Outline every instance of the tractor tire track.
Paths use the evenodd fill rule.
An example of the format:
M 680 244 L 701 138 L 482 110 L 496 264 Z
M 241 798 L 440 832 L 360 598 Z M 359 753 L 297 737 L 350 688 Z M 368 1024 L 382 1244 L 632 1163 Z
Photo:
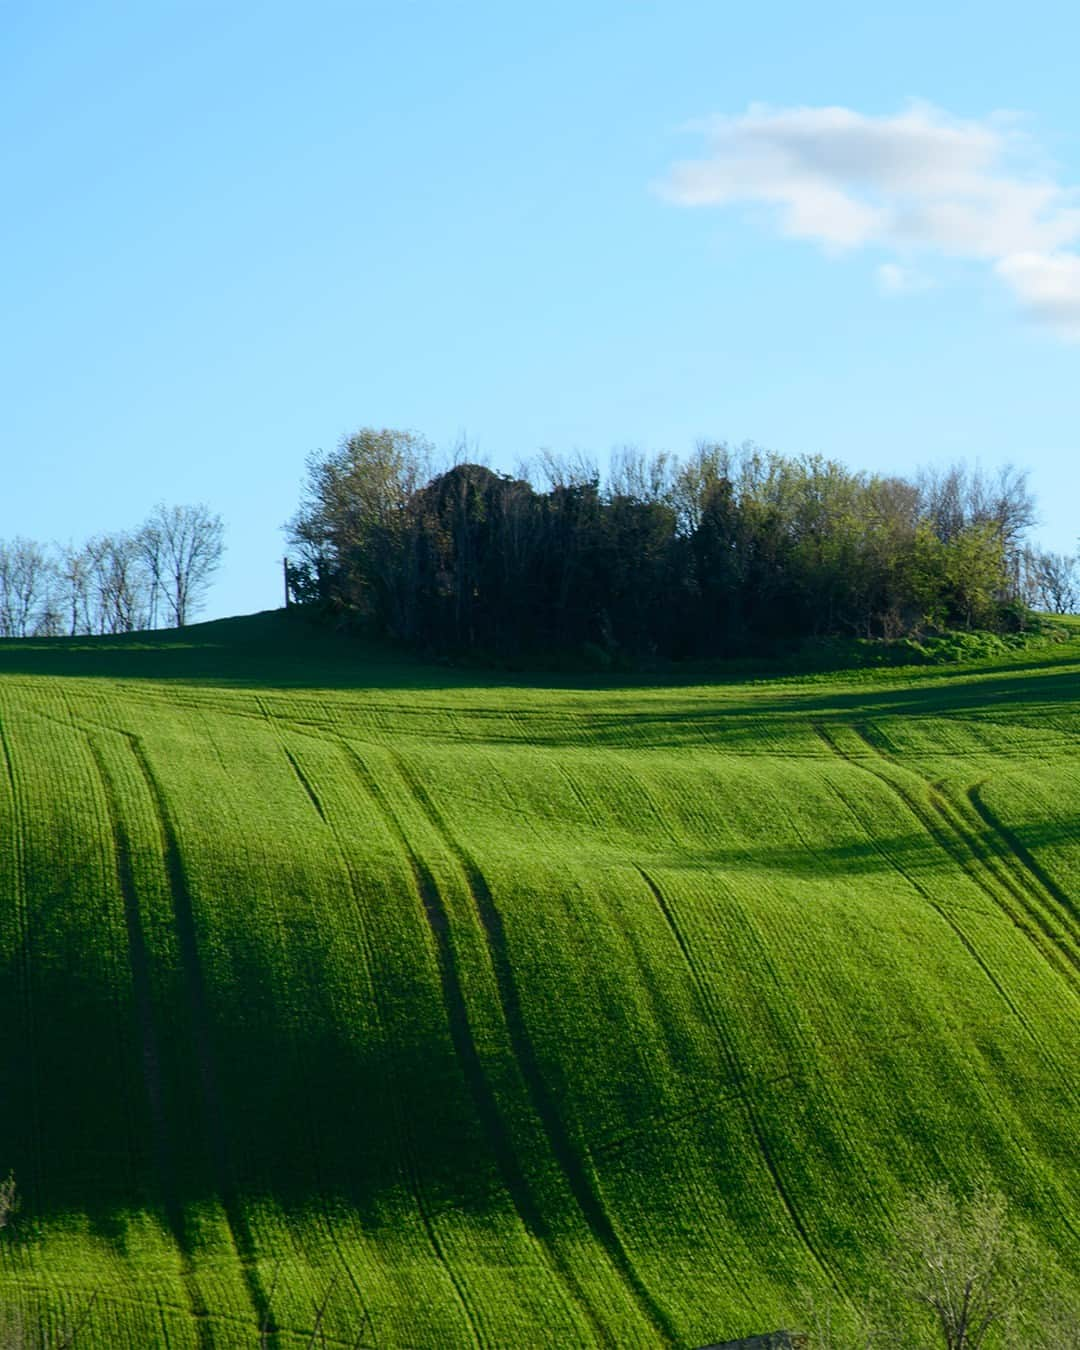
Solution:
M 174 822 L 162 787 L 152 767 L 140 739 L 133 733 L 123 732 L 156 812 L 163 860 L 186 985 L 207 1138 L 217 1174 L 218 1193 L 226 1221 L 239 1262 L 257 1325 L 273 1327 L 268 1301 L 257 1269 L 255 1244 L 239 1198 L 224 1123 L 224 1111 L 213 1050 L 206 985 L 198 945 L 193 900 Z M 270 1330 L 265 1344 L 278 1345 L 276 1330 Z
M 28 1084 L 30 1132 L 28 1151 L 33 1160 L 33 1174 L 29 1190 L 33 1200 L 42 1174 L 41 1140 L 42 1136 L 41 1097 L 38 1064 L 36 1025 L 33 999 L 31 926 L 26 889 L 26 848 L 22 809 L 5 719 L 0 718 L 0 750 L 3 756 L 11 806 L 14 898 L 18 939 L 17 962 L 24 1029 L 28 1050 Z
M 447 1015 L 453 1047 L 479 1118 L 491 1144 L 507 1190 L 527 1229 L 530 1199 L 469 1026 L 464 995 L 448 934 L 449 921 L 433 874 L 414 849 L 405 830 L 379 782 L 362 757 L 348 743 L 341 742 L 356 775 L 383 816 L 406 859 L 435 944 L 441 992 Z M 448 1258 L 420 1189 L 416 1188 L 417 1202 L 430 1244 L 452 1282 L 474 1338 L 479 1345 L 489 1344 L 465 1287 Z
M 576 780 L 565 766 L 561 755 L 557 755 L 554 762 L 561 777 L 580 807 L 585 818 L 591 826 L 599 827 L 601 823 L 589 801 L 585 796 Z
M 476 1346 L 485 1346 L 488 1340 L 480 1329 L 479 1318 L 438 1236 L 416 1163 L 411 1123 L 395 1083 L 393 1097 L 397 1134 L 402 1143 L 407 1181 L 429 1245 L 447 1278 L 462 1316 Z M 272 725 L 288 763 L 308 801 L 330 833 L 350 886 L 367 969 L 374 970 L 372 947 L 363 918 L 362 884 L 339 833 L 313 784 L 284 740 L 260 697 L 258 702 L 264 720 Z M 354 773 L 391 827 L 395 839 L 405 847 L 415 885 L 416 872 L 399 824 L 379 794 L 378 785 L 362 759 L 349 743 L 337 739 L 334 743 L 345 754 Z M 378 996 L 376 980 L 371 981 L 373 1007 L 385 1040 L 387 1021 Z M 294 719 L 288 719 L 288 724 L 296 735 L 312 736 L 325 746 L 327 742 L 325 735 L 314 733 L 307 724 L 301 725 Z M 343 1254 L 342 1261 L 362 1303 L 363 1296 Z M 327 1217 L 327 1225 L 336 1249 L 342 1252 L 332 1224 Z
M 960 810 L 945 794 L 941 784 L 933 782 L 917 771 L 897 762 L 896 758 L 876 743 L 873 734 L 867 726 L 853 726 L 852 730 L 872 753 L 901 772 L 910 773 L 925 785 L 932 814 L 926 810 L 913 794 L 910 800 L 923 823 L 938 844 L 1025 936 L 1047 964 L 1066 981 L 1073 993 L 1077 992 L 1080 969 L 1080 954 L 1061 938 L 1047 918 L 1033 903 L 1027 887 L 1005 875 L 970 824 L 965 821 Z
M 154 1017 L 149 956 L 145 940 L 132 861 L 133 845 L 121 812 L 118 789 L 99 746 L 90 734 L 86 739 L 105 800 L 112 836 L 117 879 L 122 897 L 128 941 L 129 964 L 145 1086 L 150 1113 L 155 1165 L 167 1226 L 180 1255 L 182 1277 L 200 1347 L 211 1350 L 212 1344 L 205 1305 L 198 1288 L 191 1258 L 191 1245 L 176 1187 L 175 1156 L 165 1111 L 160 1054 Z
M 411 1126 L 396 1083 L 391 1075 L 391 1100 L 397 1138 L 401 1141 L 406 1180 L 414 1200 L 431 1249 L 444 1272 L 464 1320 L 478 1345 L 480 1340 L 473 1314 L 465 1298 L 460 1284 L 436 1236 L 416 1163 Z M 362 889 L 358 875 L 335 825 L 312 782 L 268 714 L 267 719 L 278 738 L 283 754 L 309 802 L 326 828 L 346 878 L 358 920 L 357 931 L 362 946 L 365 969 L 374 970 L 370 940 L 363 920 Z M 343 1265 L 359 1301 L 369 1329 L 374 1325 L 359 1283 L 346 1257 L 333 1220 L 324 1205 L 320 1205 L 321 1216 L 331 1242 Z M 388 1041 L 387 1022 L 378 994 L 376 981 L 373 976 L 370 982 L 373 1007 L 383 1042 Z
M 1006 859 L 979 838 L 978 821 L 968 822 L 958 804 L 951 800 L 942 782 L 929 783 L 932 804 L 970 854 L 969 873 L 979 886 L 1027 936 L 1043 957 L 1064 979 L 1074 993 L 1080 991 L 1080 952 L 1055 922 L 1058 916 L 1045 913 L 1045 898 L 1033 889 L 1031 877 L 1022 874 L 1017 878 Z M 1023 918 L 1013 908 L 1006 896 L 1020 908 Z M 970 808 L 968 789 L 964 797 Z
M 422 783 L 398 755 L 392 757 L 401 777 L 424 814 L 453 855 L 466 880 L 483 933 L 495 977 L 503 1019 L 535 1114 L 546 1135 L 551 1153 L 557 1161 L 592 1234 L 618 1272 L 651 1327 L 666 1343 L 677 1343 L 679 1337 L 667 1313 L 643 1282 L 610 1218 L 593 1177 L 584 1168 L 543 1074 L 526 1023 L 510 958 L 503 920 L 483 873 L 468 852 L 457 841 Z M 467 1016 L 462 995 L 461 1015 Z
M 844 1099 L 821 1082 L 820 1089 L 828 1097 L 830 1118 L 837 1126 L 839 1135 L 843 1138 L 853 1161 L 859 1158 L 858 1131 L 853 1128 Z M 803 1062 L 812 1062 L 829 1042 L 814 1029 L 801 1027 L 798 1018 L 792 1018 L 790 1031 L 793 1038 L 799 1045 Z M 784 811 L 792 833 L 809 856 L 820 859 L 826 870 L 828 865 L 819 848 L 808 839 L 792 810 L 785 806 Z M 872 1174 L 862 1165 L 860 1166 L 867 1195 L 872 1195 L 882 1213 L 886 1213 L 879 1189 Z M 781 979 L 770 954 L 756 937 L 755 942 L 779 988 Z M 656 897 L 659 889 L 655 881 L 637 867 Z M 674 922 L 674 916 L 668 904 L 666 917 L 670 928 Z M 683 945 L 683 958 L 689 960 L 689 947 Z M 699 997 L 705 987 L 700 978 L 697 983 Z
M 467 1067 L 467 1061 L 480 1058 L 474 1044 L 472 1056 L 455 1038 L 452 1024 L 452 1040 L 479 1117 L 486 1130 L 507 1192 L 513 1201 L 523 1228 L 537 1245 L 537 1251 L 557 1283 L 561 1281 L 575 1301 L 601 1344 L 611 1340 L 581 1287 L 573 1268 L 560 1259 L 551 1239 L 550 1230 L 520 1168 L 485 1073 L 481 1086 Z M 444 976 L 439 932 L 433 925 L 443 923 L 438 914 L 443 908 L 434 879 L 416 854 L 383 792 L 360 755 L 348 743 L 338 742 L 370 797 L 375 802 L 409 861 L 415 888 L 422 901 L 439 950 L 440 981 Z M 394 1094 L 399 1138 L 407 1142 L 407 1163 L 410 1185 L 431 1245 L 453 1285 L 460 1304 L 476 1336 L 480 1337 L 477 1321 L 465 1299 L 464 1292 L 438 1240 L 423 1192 L 414 1156 L 408 1117 L 399 1094 Z M 290 750 L 282 741 L 282 748 L 307 798 L 329 830 L 349 880 L 356 910 L 362 914 L 362 885 L 337 830 L 311 782 Z M 373 981 L 372 989 L 380 1024 L 385 1030 L 386 1020 L 382 1013 Z M 437 902 L 434 911 L 428 902 L 434 892 Z M 497 1128 L 492 1128 L 492 1112 L 497 1118 Z M 370 945 L 365 932 L 363 940 L 369 951 Z M 443 985 L 445 1006 L 450 1007 Z M 491 1099 L 483 1106 L 482 1097 Z M 464 1011 L 463 993 L 460 1002 Z
M 319 1143 L 313 1117 L 309 1108 L 306 1113 L 309 1156 L 315 1160 L 315 1171 L 319 1183 L 318 1218 L 354 1292 L 362 1313 L 361 1324 L 370 1327 L 371 1320 L 361 1286 L 346 1256 L 335 1225 L 325 1201 L 324 1189 L 321 1183 Z M 322 820 L 327 823 L 321 802 L 299 764 L 286 745 L 274 720 L 266 709 L 260 696 L 256 696 L 256 701 L 262 711 L 269 729 L 275 736 L 293 773 Z M 290 1037 L 294 1062 L 299 1064 L 302 1058 L 294 1029 L 290 1026 Z M 274 1324 L 272 1308 L 275 1289 L 273 1284 L 266 1298 L 266 1317 L 270 1325 Z M 318 978 L 310 958 L 307 963 L 309 976 Z
M 1018 1008 L 1001 985 L 968 937 L 923 885 L 880 840 L 877 833 L 837 784 L 829 781 L 828 785 L 834 796 L 864 833 L 885 864 L 903 878 L 928 906 L 945 922 L 1008 1009 L 1011 1015 L 1016 1018 L 1026 1035 L 1034 1041 L 1041 1058 L 1053 1072 L 1062 1077 L 1058 1067 L 1051 1057 L 1045 1054 L 1041 1042 Z M 835 755 L 856 767 L 865 768 L 832 742 L 823 728 L 819 727 L 817 732 Z M 892 1038 L 891 1046 L 916 1039 L 910 1035 Z M 997 1110 L 1004 1131 L 1010 1128 L 1008 1120 Z M 996 1104 L 991 1097 L 987 1102 L 996 1112 Z
M 1068 893 L 1052 878 L 1021 841 L 1018 835 L 1004 823 L 986 803 L 982 794 L 986 779 L 969 787 L 966 794 L 972 810 L 977 814 L 987 828 L 1000 840 L 1004 850 L 1003 856 L 1012 861 L 1016 872 L 1026 874 L 1028 886 L 1046 897 L 1051 912 L 1059 911 L 1058 918 L 1080 948 L 1080 908 Z
M 637 872 L 652 895 L 681 954 L 702 1007 L 717 1038 L 730 1086 L 737 1093 L 758 1152 L 768 1172 L 780 1202 L 801 1242 L 819 1269 L 839 1294 L 840 1288 L 835 1274 L 811 1237 L 772 1154 L 750 1095 L 746 1090 L 746 1076 L 742 1069 L 727 1029 L 719 1015 L 676 918 L 658 883 L 644 867 L 636 865 Z
M 1038 1046 L 1039 1040 L 1024 1015 L 1003 987 L 971 940 L 919 879 L 915 876 L 877 840 L 876 836 L 871 835 L 875 840 L 875 848 L 932 908 L 947 925 L 1031 1039 Z M 862 762 L 843 748 L 823 726 L 817 726 L 818 734 L 833 753 L 851 766 L 871 776 L 886 787 L 898 799 L 922 827 L 926 830 L 925 814 L 911 794 L 882 771 Z M 937 839 L 932 831 L 930 837 Z
M 630 1130 L 623 1134 L 604 1137 L 589 1144 L 589 1153 L 594 1158 L 607 1156 L 629 1148 L 640 1138 L 659 1128 L 675 1126 L 709 1115 L 720 1115 L 728 1105 L 743 1106 L 744 1098 L 740 1084 L 728 1083 L 725 1091 L 713 1093 L 708 1100 L 698 1100 L 693 1106 L 683 1110 L 662 1114 L 654 1114 L 643 1118 Z M 788 1086 L 802 1081 L 796 1074 L 788 1072 L 763 1081 L 770 1087 Z
M 880 845 L 874 832 L 867 830 L 879 851 L 946 922 L 1023 1029 L 1042 1061 L 1057 1078 L 1071 1099 L 1077 1099 L 1075 1085 L 1000 982 L 972 941 L 919 880 L 908 871 Z M 871 775 L 886 786 L 929 831 L 937 843 L 938 833 L 931 829 L 917 799 L 881 770 L 848 753 L 834 740 L 822 725 L 815 727 L 822 740 L 838 756 L 853 767 Z M 858 726 L 852 728 L 876 758 L 882 759 L 902 772 L 904 767 L 865 738 Z M 1080 1230 L 1063 1210 L 1062 1217 L 1066 1226 L 1074 1236 L 1080 1236 Z M 927 780 L 916 774 L 917 778 L 933 789 Z
M 1039 1056 L 1066 1088 L 1071 1096 L 1075 1096 L 1075 1088 L 1056 1060 L 1049 1054 L 1043 1041 L 997 977 L 971 938 L 918 878 L 876 840 L 874 845 L 882 855 L 941 918 L 965 950 L 1033 1044 Z M 894 780 L 890 775 L 846 751 L 822 725 L 816 728 L 821 738 L 834 754 L 854 768 L 873 777 L 891 792 L 939 846 L 952 856 L 952 850 L 939 842 L 941 830 L 916 795 Z M 869 746 L 875 760 L 882 758 L 873 747 Z

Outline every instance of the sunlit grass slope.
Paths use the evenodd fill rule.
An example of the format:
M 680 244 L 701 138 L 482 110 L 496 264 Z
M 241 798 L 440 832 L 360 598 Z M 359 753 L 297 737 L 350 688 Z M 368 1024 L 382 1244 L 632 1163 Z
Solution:
M 77 1325 L 79 1346 L 220 1346 L 308 1344 L 316 1323 L 330 1344 L 393 1346 L 691 1346 L 789 1323 L 799 1286 L 854 1294 L 872 1284 L 890 1215 L 907 1191 L 989 1170 L 1044 1248 L 1080 1282 L 1080 756 L 1080 641 L 971 667 L 689 684 L 500 680 L 425 667 L 270 614 L 156 638 L 0 646 L 0 1174 L 13 1167 L 25 1204 L 17 1235 L 0 1238 L 0 1306 L 56 1332 Z

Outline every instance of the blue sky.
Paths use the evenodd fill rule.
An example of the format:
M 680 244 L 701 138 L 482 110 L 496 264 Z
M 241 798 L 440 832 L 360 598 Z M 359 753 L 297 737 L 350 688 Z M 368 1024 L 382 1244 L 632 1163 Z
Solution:
M 1043 543 L 1071 551 L 1080 532 L 1080 136 L 1074 83 L 1080 21 L 1074 5 L 906 4 L 549 3 L 530 6 L 425 0 L 340 4 L 0 3 L 0 402 L 4 470 L 0 534 L 65 540 L 138 523 L 154 503 L 205 501 L 227 520 L 229 554 L 206 614 L 244 613 L 280 603 L 281 524 L 295 508 L 306 454 L 365 424 L 418 429 L 447 452 L 462 438 L 493 467 L 508 469 L 540 448 L 605 454 L 623 444 L 687 453 L 701 437 L 830 455 L 857 467 L 902 472 L 956 458 L 1028 467 L 1041 505 Z

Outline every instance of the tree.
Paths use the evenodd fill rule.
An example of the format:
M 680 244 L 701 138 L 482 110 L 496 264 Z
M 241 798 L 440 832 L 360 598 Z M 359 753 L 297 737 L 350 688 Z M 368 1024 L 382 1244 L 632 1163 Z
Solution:
M 297 577 L 298 591 L 401 636 L 412 637 L 411 604 L 414 598 L 410 543 L 413 499 L 427 480 L 432 451 L 426 440 L 401 430 L 365 428 L 342 439 L 334 452 L 314 452 L 307 459 L 307 476 L 300 508 L 286 526 L 289 542 L 297 556 L 290 570 Z
M 1040 552 L 1032 555 L 1032 567 L 1037 605 L 1053 614 L 1070 614 L 1075 612 L 1080 604 L 1080 570 L 1076 556 L 1049 552 Z
M 827 1350 L 928 1350 L 931 1345 L 957 1350 L 1077 1350 L 1080 1345 L 1080 1313 L 1069 1283 L 1051 1257 L 1039 1252 L 1011 1216 L 1005 1198 L 983 1181 L 960 1199 L 942 1183 L 912 1197 L 898 1210 L 883 1257 L 884 1274 L 861 1299 L 849 1299 L 835 1290 L 823 1295 L 820 1289 L 802 1291 L 797 1322 L 807 1333 L 808 1346 Z
M 965 527 L 951 539 L 944 557 L 948 617 L 953 624 L 961 624 L 968 629 L 994 626 L 999 602 L 1005 592 L 1008 578 L 1007 562 L 996 528 L 986 521 Z
M 0 637 L 54 636 L 99 633 L 115 634 L 158 625 L 163 600 L 173 623 L 184 626 L 203 597 L 210 578 L 219 565 L 223 549 L 223 522 L 203 505 L 166 507 L 160 503 L 140 530 L 100 534 L 78 544 L 43 546 L 30 539 L 0 540 Z
M 134 631 L 149 625 L 149 610 L 147 580 L 136 535 L 121 532 L 97 536 L 87 542 L 86 553 L 88 560 L 91 628 L 94 632 L 115 634 Z
M 49 607 L 49 590 L 53 573 L 52 564 L 42 547 L 33 540 L 19 537 L 10 542 L 0 541 L 0 637 L 25 637 L 36 631 L 42 616 Z
M 160 587 L 175 626 L 184 627 L 203 600 L 210 580 L 220 564 L 224 549 L 224 527 L 220 516 L 211 513 L 205 504 L 169 506 L 159 503 L 138 536 L 138 548 L 143 562 L 149 569 L 149 592 L 155 599 Z
M 141 528 L 135 537 L 135 546 L 144 569 L 147 590 L 148 612 L 148 627 L 157 628 L 159 620 L 159 608 L 165 589 L 165 565 L 163 532 L 159 521 L 152 516 Z M 159 505 L 155 510 L 155 517 L 164 509 Z
M 288 593 L 303 603 L 317 603 L 343 623 L 362 622 L 433 652 L 483 651 L 510 658 L 537 652 L 672 659 L 783 649 L 808 637 L 899 638 L 928 626 L 1003 627 L 1024 622 L 1022 537 L 1033 517 L 1024 476 L 1008 468 L 994 476 L 957 466 L 915 482 L 854 472 L 821 456 L 785 457 L 752 446 L 700 445 L 688 463 L 627 449 L 614 454 L 606 483 L 595 464 L 580 456 L 567 462 L 545 452 L 517 479 L 465 461 L 427 479 L 428 447 L 411 433 L 366 428 L 344 439 L 333 453 L 310 456 L 302 506 L 289 524 Z
M 977 466 L 973 471 L 960 463 L 947 468 L 923 470 L 917 479 L 924 520 L 928 520 L 941 542 L 950 544 L 964 533 L 977 529 L 994 538 L 1002 553 L 1002 595 L 1011 590 L 1011 599 L 1019 594 L 1023 538 L 1036 520 L 1035 500 L 1028 486 L 1027 473 L 1008 463 L 991 475 Z
M 57 548 L 56 581 L 57 585 L 56 606 L 66 632 L 71 636 L 88 633 L 92 631 L 91 596 L 93 561 L 88 544 L 69 544 Z
M 925 1310 L 946 1350 L 977 1350 L 993 1336 L 1009 1337 L 1019 1333 L 1018 1323 L 1033 1288 L 1036 1265 L 1025 1237 L 1010 1220 L 1006 1198 L 980 1181 L 968 1196 L 958 1200 L 945 1184 L 938 1184 L 908 1202 L 895 1225 L 892 1267 L 899 1293 Z

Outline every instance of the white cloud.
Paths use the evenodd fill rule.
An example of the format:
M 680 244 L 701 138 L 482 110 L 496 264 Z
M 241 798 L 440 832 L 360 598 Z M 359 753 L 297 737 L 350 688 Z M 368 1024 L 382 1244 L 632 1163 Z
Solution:
M 879 289 L 884 295 L 895 296 L 919 292 L 929 289 L 931 284 L 928 279 L 912 269 L 893 262 L 885 262 L 876 268 L 876 278 Z
M 1057 183 L 1042 164 L 1038 149 L 1018 128 L 1015 119 L 999 114 L 980 121 L 956 119 L 924 103 L 892 116 L 872 117 L 841 107 L 774 108 L 753 104 L 742 116 L 714 118 L 693 128 L 708 138 L 708 155 L 676 164 L 658 190 L 669 200 L 683 207 L 762 203 L 775 207 L 783 234 L 814 241 L 833 252 L 871 246 L 986 262 L 1032 316 L 1073 337 L 1079 321 L 1080 255 L 1071 251 L 1080 241 L 1080 194 Z M 889 294 L 918 287 L 915 273 L 893 261 L 878 269 L 878 285 Z
M 1031 316 L 1053 326 L 1064 336 L 1080 342 L 1080 256 L 1074 253 L 1045 254 L 1027 252 L 1005 256 L 995 264 L 995 271 L 1013 290 Z

